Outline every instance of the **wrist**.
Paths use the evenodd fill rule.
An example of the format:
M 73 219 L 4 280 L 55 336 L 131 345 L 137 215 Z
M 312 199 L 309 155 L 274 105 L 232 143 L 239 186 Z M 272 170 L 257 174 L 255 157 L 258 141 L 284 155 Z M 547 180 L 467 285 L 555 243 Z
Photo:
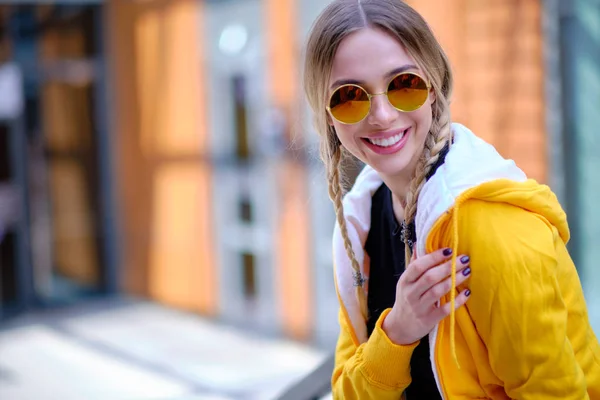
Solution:
M 395 312 L 395 308 L 392 308 L 390 312 L 386 315 L 381 327 L 386 335 L 394 344 L 399 345 L 409 345 L 413 344 L 418 341 L 418 339 L 410 338 L 405 335 L 402 328 L 402 325 L 397 317 Z

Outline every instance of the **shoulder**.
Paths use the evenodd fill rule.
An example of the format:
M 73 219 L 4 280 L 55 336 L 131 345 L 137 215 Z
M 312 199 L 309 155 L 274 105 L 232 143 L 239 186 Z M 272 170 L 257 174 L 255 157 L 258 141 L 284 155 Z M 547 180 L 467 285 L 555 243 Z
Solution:
M 469 199 L 459 206 L 459 239 L 469 241 L 476 240 L 481 244 L 493 247 L 508 244 L 523 244 L 522 239 L 554 242 L 556 230 L 545 217 L 537 213 L 509 203 L 490 201 L 479 199 Z
M 529 281 L 553 274 L 557 261 L 555 245 L 558 233 L 554 227 L 541 215 L 510 204 L 471 199 L 465 202 L 459 209 L 459 248 L 461 252 L 469 255 L 472 261 L 474 276 L 473 283 L 480 283 L 488 288 L 497 288 L 506 284 L 515 289 Z

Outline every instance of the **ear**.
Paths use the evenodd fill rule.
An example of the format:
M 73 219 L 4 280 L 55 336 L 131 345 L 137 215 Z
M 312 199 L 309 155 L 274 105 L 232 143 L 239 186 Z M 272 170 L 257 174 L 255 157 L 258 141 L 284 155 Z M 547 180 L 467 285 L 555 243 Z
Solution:
M 428 100 L 432 106 L 434 104 L 437 98 L 436 95 L 435 91 L 432 86 L 429 92 L 429 98 Z

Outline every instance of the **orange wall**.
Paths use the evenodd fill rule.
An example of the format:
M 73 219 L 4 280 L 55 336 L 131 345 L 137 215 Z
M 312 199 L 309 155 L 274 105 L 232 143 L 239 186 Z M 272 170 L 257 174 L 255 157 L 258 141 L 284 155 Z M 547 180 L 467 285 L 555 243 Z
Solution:
M 217 289 L 215 255 L 212 236 L 211 169 L 205 158 L 207 147 L 207 126 L 201 43 L 200 38 L 202 3 L 194 0 L 164 0 L 137 2 L 111 0 L 107 7 L 111 67 L 114 80 L 112 110 L 114 117 L 122 213 L 122 224 L 124 231 L 124 283 L 126 291 L 150 296 L 167 304 L 208 314 L 217 312 Z
M 278 231 L 275 236 L 278 253 L 276 268 L 278 274 L 277 285 L 281 313 L 280 318 L 283 329 L 286 334 L 299 339 L 308 339 L 312 331 L 313 317 L 312 301 L 314 288 L 312 279 L 309 234 L 311 228 L 309 224 L 308 195 L 306 170 L 299 161 L 287 157 L 278 172 L 279 202 Z M 275 106 L 283 110 L 287 117 L 288 122 L 294 121 L 294 115 L 298 115 L 300 100 L 300 93 L 298 37 L 299 27 L 296 22 L 299 11 L 299 0 L 264 0 L 267 41 L 270 97 Z M 288 127 L 288 139 L 293 140 L 294 134 L 291 122 Z
M 413 0 L 409 1 L 428 21 L 451 60 L 456 78 L 456 83 L 452 106 L 453 120 L 463 123 L 480 136 L 491 142 L 505 156 L 513 159 L 531 177 L 544 182 L 547 178 L 547 148 L 544 113 L 544 66 L 542 48 L 541 4 L 539 0 Z
M 210 215 L 213 209 L 210 199 L 210 166 L 203 161 L 208 148 L 205 91 L 201 60 L 204 50 L 199 39 L 201 3 L 193 0 L 130 2 L 112 0 L 108 8 L 115 87 L 114 108 L 118 146 L 121 199 L 125 237 L 125 290 L 147 295 L 166 303 L 215 315 L 217 311 L 217 262 L 210 228 L 215 224 Z M 281 191 L 277 232 L 274 236 L 276 251 L 281 324 L 285 333 L 297 338 L 308 338 L 312 329 L 312 323 L 308 210 L 305 170 L 295 162 L 286 163 L 280 168 L 278 182 Z M 268 25 L 265 45 L 269 52 L 270 99 L 289 116 L 298 105 L 299 86 L 294 87 L 290 82 L 299 84 L 298 75 L 299 60 L 296 41 L 295 0 L 268 0 L 263 3 Z

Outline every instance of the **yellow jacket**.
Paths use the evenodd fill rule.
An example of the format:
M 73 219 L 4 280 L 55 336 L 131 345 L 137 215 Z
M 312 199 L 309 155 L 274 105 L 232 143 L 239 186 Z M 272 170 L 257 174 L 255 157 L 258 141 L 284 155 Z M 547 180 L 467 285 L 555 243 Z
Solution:
M 454 254 L 468 254 L 471 258 L 472 275 L 466 285 L 473 291 L 470 300 L 452 316 L 440 322 L 429 335 L 433 370 L 439 390 L 444 399 L 585 399 L 600 400 L 600 347 L 589 323 L 584 297 L 576 269 L 566 249 L 569 233 L 566 216 L 550 188 L 527 179 L 512 161 L 501 158 L 495 150 L 461 125 L 453 124 L 454 141 L 444 163 L 426 184 L 419 199 L 417 219 L 417 257 L 446 246 L 454 248 Z M 338 226 L 333 235 L 336 286 L 340 303 L 340 332 L 332 381 L 334 399 L 399 399 L 411 381 L 409 361 L 416 344 L 403 346 L 392 343 L 380 327 L 389 310 L 383 312 L 370 338 L 366 338 L 366 325 L 357 305 L 350 264 L 344 250 Z M 370 225 L 371 197 L 382 181 L 375 171 L 366 166 L 344 200 L 345 213 L 351 240 L 364 274 L 368 278 L 369 260 L 363 249 Z M 442 302 L 451 301 L 449 295 Z

